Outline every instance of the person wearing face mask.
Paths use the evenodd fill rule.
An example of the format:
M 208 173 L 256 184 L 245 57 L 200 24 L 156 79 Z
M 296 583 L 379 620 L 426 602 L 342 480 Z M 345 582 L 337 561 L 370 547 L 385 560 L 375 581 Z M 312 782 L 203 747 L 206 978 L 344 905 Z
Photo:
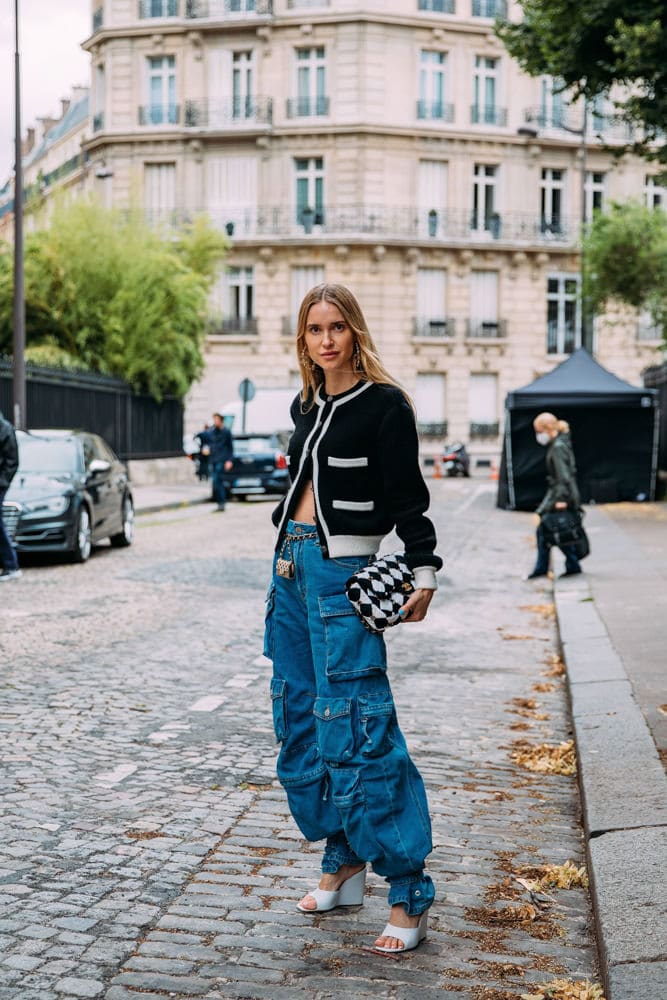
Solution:
M 543 412 L 536 417 L 533 423 L 537 443 L 546 447 L 547 491 L 536 512 L 540 518 L 551 511 L 568 509 L 580 510 L 581 502 L 576 476 L 576 465 L 569 434 L 570 428 L 566 421 L 557 419 L 552 413 Z M 549 571 L 550 548 L 546 540 L 541 520 L 536 532 L 537 548 L 537 556 L 534 569 L 525 579 L 532 579 L 546 576 Z M 565 545 L 560 547 L 566 559 L 565 570 L 562 576 L 573 576 L 582 572 L 575 548 L 571 545 Z

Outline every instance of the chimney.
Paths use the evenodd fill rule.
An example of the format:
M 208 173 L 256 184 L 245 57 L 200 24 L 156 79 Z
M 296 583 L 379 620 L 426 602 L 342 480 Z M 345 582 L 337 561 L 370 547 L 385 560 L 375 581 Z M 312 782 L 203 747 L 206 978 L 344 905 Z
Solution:
M 65 117 L 71 105 L 71 99 L 61 99 L 61 120 Z
M 23 139 L 21 148 L 23 157 L 27 156 L 31 152 L 35 145 L 35 127 L 29 127 L 26 133 L 26 137 Z
M 79 85 L 71 88 L 72 97 L 71 98 L 72 102 L 75 103 L 87 97 L 89 93 L 89 86 Z
M 36 118 L 41 127 L 41 138 L 44 138 L 52 127 L 56 124 L 58 120 L 50 116 L 44 116 Z

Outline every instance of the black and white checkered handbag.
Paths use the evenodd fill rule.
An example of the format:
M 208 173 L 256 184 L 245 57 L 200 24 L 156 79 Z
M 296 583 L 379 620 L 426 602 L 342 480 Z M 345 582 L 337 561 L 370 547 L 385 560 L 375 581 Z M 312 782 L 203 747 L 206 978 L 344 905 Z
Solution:
M 388 627 L 398 624 L 402 619 L 398 612 L 414 589 L 414 575 L 405 562 L 403 553 L 395 553 L 386 556 L 372 557 L 369 565 L 356 572 L 346 583 L 346 595 L 363 624 L 370 632 L 381 633 Z

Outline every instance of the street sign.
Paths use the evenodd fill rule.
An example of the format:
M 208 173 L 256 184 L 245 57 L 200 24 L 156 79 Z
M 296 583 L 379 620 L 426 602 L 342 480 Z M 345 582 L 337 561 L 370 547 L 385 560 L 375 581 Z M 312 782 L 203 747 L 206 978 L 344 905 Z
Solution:
M 250 402 L 254 397 L 256 393 L 255 384 L 248 378 L 246 378 L 241 381 L 238 388 L 239 396 L 244 403 Z

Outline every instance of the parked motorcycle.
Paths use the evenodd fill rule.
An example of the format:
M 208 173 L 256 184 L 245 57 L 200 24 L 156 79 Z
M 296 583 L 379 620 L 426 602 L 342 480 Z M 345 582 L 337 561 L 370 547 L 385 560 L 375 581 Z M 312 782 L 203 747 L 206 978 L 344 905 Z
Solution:
M 443 473 L 447 476 L 452 477 L 460 475 L 466 477 L 470 477 L 470 457 L 463 443 L 457 442 L 450 445 L 445 446 L 442 462 Z

